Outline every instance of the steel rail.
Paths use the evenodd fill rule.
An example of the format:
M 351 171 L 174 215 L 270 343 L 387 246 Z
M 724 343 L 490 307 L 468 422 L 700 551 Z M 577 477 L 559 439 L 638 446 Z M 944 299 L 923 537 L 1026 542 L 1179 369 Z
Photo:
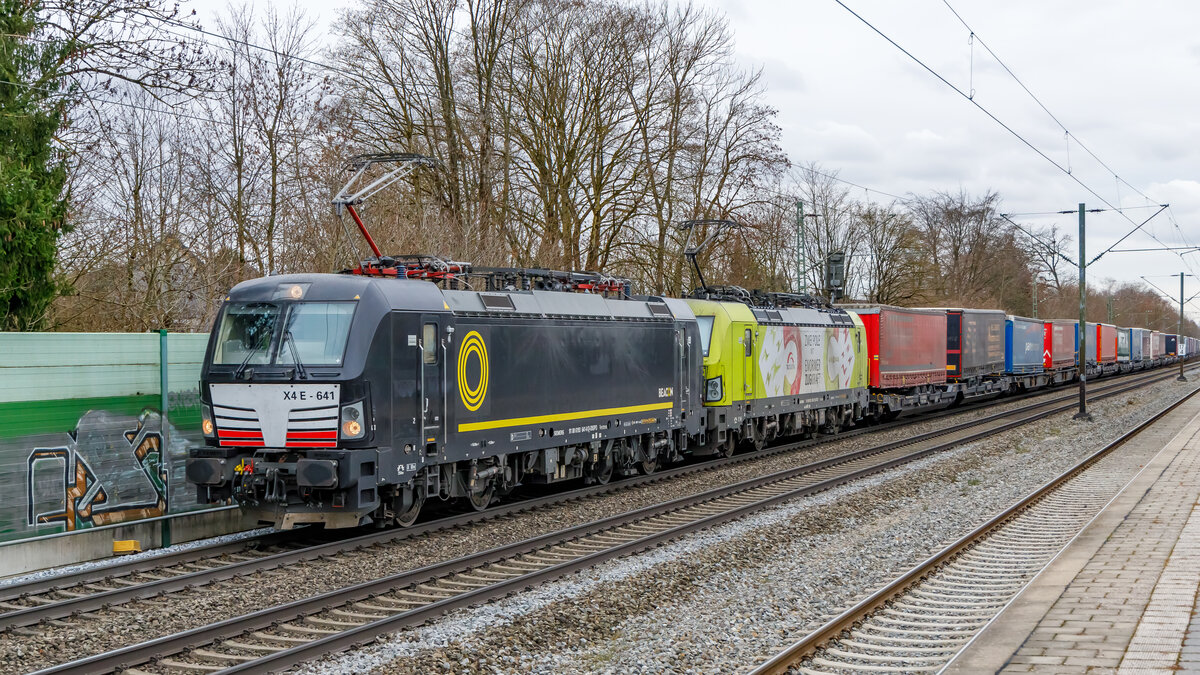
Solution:
M 90 584 L 107 583 L 137 574 L 193 563 L 204 563 L 221 556 L 256 550 L 260 546 L 272 546 L 290 543 L 309 533 L 299 530 L 284 532 L 276 531 L 234 542 L 212 544 L 116 564 L 101 566 L 65 574 L 41 577 L 24 583 L 0 585 L 0 604 Z M 595 486 L 560 494 L 563 499 L 579 499 L 593 494 L 607 494 L 628 487 L 637 487 L 651 482 L 771 456 L 845 438 L 963 414 L 1003 402 L 1008 403 L 1054 394 L 1048 388 L 998 398 L 995 394 L 981 396 L 954 408 L 934 410 L 904 417 L 899 420 L 872 426 L 865 425 L 833 435 L 769 447 L 756 453 L 702 461 L 657 472 L 651 477 L 634 477 L 617 480 L 611 487 Z M 1137 378 L 1154 376 L 1154 371 L 1139 371 L 1116 376 Z M 538 508 L 552 502 L 527 500 L 531 508 Z M 87 610 L 78 604 L 63 615 Z M 448 528 L 462 525 L 447 518 L 444 522 Z M 494 518 L 514 513 L 497 509 Z M 493 516 L 493 512 L 476 516 L 479 521 Z M 5 626 L 4 619 L 7 613 L 0 613 L 0 630 Z M 190 585 L 204 582 L 192 579 Z M 108 604 L 120 601 L 112 598 Z
M 426 621 L 445 611 L 500 596 L 638 550 L 786 501 L 821 491 L 889 469 L 944 450 L 987 437 L 1074 408 L 1073 402 L 997 425 L 986 425 L 1029 410 L 1007 411 L 942 430 L 937 430 L 685 497 L 554 532 L 468 556 L 341 589 L 61 665 L 40 672 L 45 674 L 108 671 L 155 660 L 192 648 L 305 617 L 400 588 L 411 588 L 462 572 L 599 533 L 785 481 L 974 428 L 988 427 L 795 489 L 789 490 L 569 561 L 463 593 L 345 631 L 233 667 L 230 672 L 266 672 L 294 665 L 319 652 L 342 649 L 400 627 Z M 1136 383 L 1125 383 L 1094 398 L 1106 398 L 1154 383 L 1156 378 Z M 1046 407 L 1044 402 L 1028 408 Z
M 111 565 L 51 576 L 40 577 L 24 583 L 0 586 L 0 604 L 33 595 L 57 591 L 77 586 L 129 576 L 144 572 L 191 563 L 228 554 L 242 553 L 256 546 L 269 546 L 285 544 L 295 539 L 297 531 L 280 532 L 276 531 L 232 542 L 215 543 Z
M 280 552 L 132 585 L 127 585 L 0 613 L 0 630 L 34 625 L 42 622 L 81 614 L 298 563 L 378 545 L 394 543 L 438 532 L 577 500 L 591 498 L 684 476 L 795 451 L 838 440 L 977 410 L 996 404 L 993 398 L 969 406 L 937 411 L 877 426 L 866 426 L 837 434 L 786 443 L 759 451 L 677 467 L 604 485 L 596 485 L 515 502 L 482 512 L 473 512 L 445 517 L 400 530 L 374 532 Z M 249 550 L 245 541 L 195 549 L 135 561 L 129 565 L 104 567 L 68 575 L 38 579 L 28 584 L 0 589 L 0 602 L 58 592 L 83 585 L 109 582 L 137 574 L 188 564 L 201 564 L 214 557 Z M 1171 376 L 1151 371 L 1105 383 L 1099 393 L 1114 387 L 1136 387 L 1166 379 Z M 1074 400 L 1074 394 L 1065 394 L 999 414 L 1003 416 L 1012 416 L 1064 400 Z M 255 541 L 267 540 L 272 544 L 293 541 L 296 533 L 273 532 Z M 918 435 L 916 439 L 931 438 L 975 425 L 966 423 Z M 1044 396 L 1049 392 L 1039 391 L 1022 397 Z M 1022 399 L 1007 398 L 1005 403 Z
M 1103 458 L 1124 445 L 1191 398 L 1200 392 L 1197 387 L 1105 446 L 1082 460 L 935 554 L 780 652 L 753 670 L 750 675 L 780 675 L 788 672 L 793 665 L 814 654 L 859 622 L 902 594 L 919 581 L 1000 528 L 1019 514 Z

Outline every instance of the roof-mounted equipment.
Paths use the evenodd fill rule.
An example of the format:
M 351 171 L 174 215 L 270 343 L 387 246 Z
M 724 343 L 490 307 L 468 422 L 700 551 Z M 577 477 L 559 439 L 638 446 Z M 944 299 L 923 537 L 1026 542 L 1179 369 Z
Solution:
M 434 167 L 438 165 L 437 160 L 414 153 L 372 153 L 358 155 L 352 158 L 348 168 L 353 174 L 347 183 L 332 200 L 336 213 L 340 218 L 342 208 L 346 209 L 351 215 L 374 255 L 376 261 L 383 256 L 354 207 L 381 190 L 406 177 L 421 167 Z M 395 167 L 364 187 L 357 185 L 369 168 L 376 164 L 395 163 Z
M 629 297 L 631 290 L 631 281 L 625 278 L 617 277 L 597 272 L 575 271 L 565 271 L 531 268 L 476 268 L 469 274 L 470 282 L 476 291 L 509 291 L 548 290 L 566 292 L 578 292 L 599 294 L 608 297 Z
M 692 263 L 701 286 L 693 291 L 693 296 L 701 299 L 710 297 L 710 290 L 704 278 L 696 257 L 707 248 L 727 229 L 737 229 L 745 227 L 745 225 L 726 219 L 699 219 L 683 221 L 677 228 L 687 233 L 684 244 L 684 256 Z M 707 237 L 695 246 L 689 246 L 694 229 L 698 226 L 706 226 L 710 228 Z M 736 287 L 725 287 L 731 289 Z M 744 292 L 744 288 L 739 290 Z

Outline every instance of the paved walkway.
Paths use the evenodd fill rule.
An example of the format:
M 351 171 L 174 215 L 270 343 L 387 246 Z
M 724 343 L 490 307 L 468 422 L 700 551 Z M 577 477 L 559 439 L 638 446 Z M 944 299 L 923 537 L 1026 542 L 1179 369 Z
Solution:
M 1198 394 L 1138 437 L 1137 443 L 1157 443 L 1162 450 L 1078 537 L 972 643 L 944 672 L 949 673 L 1100 673 L 1173 675 L 1180 672 L 1200 672 L 1200 608 L 1196 607 L 1200 573 L 1200 401 Z

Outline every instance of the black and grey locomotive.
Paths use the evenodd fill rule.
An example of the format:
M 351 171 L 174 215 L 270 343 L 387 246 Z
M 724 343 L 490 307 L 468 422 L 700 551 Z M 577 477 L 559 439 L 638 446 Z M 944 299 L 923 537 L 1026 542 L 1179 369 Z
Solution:
M 518 485 L 579 479 L 605 483 L 612 475 L 651 471 L 704 439 L 702 400 L 698 400 L 703 359 L 695 318 L 683 300 L 541 290 L 499 291 L 444 290 L 433 283 L 396 277 L 395 268 L 368 265 L 351 274 L 312 274 L 269 277 L 241 283 L 229 293 L 210 341 L 201 384 L 206 447 L 193 450 L 186 469 L 189 480 L 199 486 L 202 503 L 233 499 L 265 521 L 286 529 L 305 522 L 337 527 L 412 523 L 425 499 L 464 498 L 480 510 Z

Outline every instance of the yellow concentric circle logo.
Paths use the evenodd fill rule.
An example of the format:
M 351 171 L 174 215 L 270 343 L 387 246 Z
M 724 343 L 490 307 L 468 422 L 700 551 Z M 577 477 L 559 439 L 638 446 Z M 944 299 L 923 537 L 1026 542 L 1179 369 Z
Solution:
M 457 364 L 457 379 L 460 396 L 465 407 L 470 411 L 475 411 L 481 406 L 486 396 L 489 376 L 487 349 L 480 334 L 475 331 L 471 331 L 464 338 L 459 348 Z M 479 372 L 478 381 L 472 386 L 468 379 L 468 366 L 473 358 L 478 360 L 479 366 Z

